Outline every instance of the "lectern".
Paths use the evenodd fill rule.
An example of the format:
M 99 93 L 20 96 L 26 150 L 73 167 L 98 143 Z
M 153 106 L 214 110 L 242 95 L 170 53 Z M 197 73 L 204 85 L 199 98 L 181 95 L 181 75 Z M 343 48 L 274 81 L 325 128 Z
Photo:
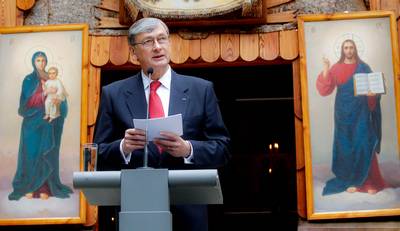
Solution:
M 73 179 L 73 184 L 74 188 L 82 190 L 89 203 L 93 205 L 120 205 L 121 209 L 119 223 L 119 231 L 172 231 L 172 216 L 170 210 L 170 204 L 223 204 L 223 199 L 217 170 L 174 170 L 145 168 L 143 169 L 137 169 L 117 171 L 81 172 L 74 172 Z

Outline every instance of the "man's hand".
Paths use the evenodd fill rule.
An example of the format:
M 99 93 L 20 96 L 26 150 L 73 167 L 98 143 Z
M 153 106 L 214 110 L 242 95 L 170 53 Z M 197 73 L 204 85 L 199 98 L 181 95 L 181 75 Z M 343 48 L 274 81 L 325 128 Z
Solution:
M 376 94 L 369 90 L 368 91 L 367 96 L 373 97 L 371 96 L 376 96 Z
M 146 140 L 145 131 L 140 129 L 136 129 L 132 128 L 134 129 L 127 129 L 125 132 L 124 141 L 123 139 L 122 147 L 124 154 L 128 155 L 130 153 L 136 150 L 140 149 L 144 149 L 145 143 L 146 145 Z
M 159 145 L 161 148 L 175 157 L 187 157 L 190 155 L 191 151 L 191 147 L 189 143 L 181 138 L 181 137 L 173 133 L 169 132 L 161 132 L 160 134 L 162 138 L 155 138 L 153 142 L 157 145 Z

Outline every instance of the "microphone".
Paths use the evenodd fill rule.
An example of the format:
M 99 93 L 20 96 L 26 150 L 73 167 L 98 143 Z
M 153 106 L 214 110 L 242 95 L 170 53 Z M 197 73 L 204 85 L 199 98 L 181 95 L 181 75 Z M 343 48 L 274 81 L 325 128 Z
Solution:
M 146 129 L 145 134 L 146 138 L 146 142 L 144 150 L 144 164 L 143 168 L 148 168 L 148 133 L 148 126 L 149 112 L 150 94 L 150 89 L 149 90 L 149 94 L 147 103 L 146 116 Z M 151 81 L 151 77 L 154 71 L 155 70 L 151 67 L 150 66 L 147 70 L 147 74 L 149 78 L 150 82 Z M 150 86 L 148 87 L 150 88 Z

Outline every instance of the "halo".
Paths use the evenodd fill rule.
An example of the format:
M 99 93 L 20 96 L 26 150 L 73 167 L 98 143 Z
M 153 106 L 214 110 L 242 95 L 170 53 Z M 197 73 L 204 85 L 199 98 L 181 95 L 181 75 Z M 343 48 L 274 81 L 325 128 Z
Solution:
M 48 63 L 45 69 L 46 72 L 48 72 L 49 68 L 52 67 L 56 67 L 58 69 L 58 73 L 57 78 L 62 79 L 63 77 L 63 70 L 62 66 L 58 63 L 54 62 L 50 62 L 52 63 Z
M 32 58 L 35 52 L 36 53 L 37 51 L 41 51 L 45 53 L 47 57 L 47 63 L 54 60 L 53 57 L 54 57 L 53 54 L 49 48 L 43 45 L 39 45 L 32 47 L 28 50 L 25 52 L 25 56 L 24 60 L 25 66 L 27 69 L 27 70 L 31 71 L 33 70 L 32 63 Z M 45 65 L 47 66 L 49 64 Z
M 360 36 L 357 35 L 353 33 L 346 33 L 341 35 L 335 39 L 334 48 L 334 52 L 337 58 L 339 59 L 341 55 L 341 46 L 344 41 L 348 39 L 350 39 L 354 41 L 356 45 L 359 57 L 362 57 L 365 52 L 365 46 L 363 41 Z

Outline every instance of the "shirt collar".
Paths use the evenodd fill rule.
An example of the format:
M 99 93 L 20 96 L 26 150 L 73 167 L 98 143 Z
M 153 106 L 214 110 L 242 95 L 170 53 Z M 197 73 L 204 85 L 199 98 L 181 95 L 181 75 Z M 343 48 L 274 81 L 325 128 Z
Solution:
M 161 77 L 159 80 L 162 86 L 167 87 L 165 88 L 170 89 L 171 81 L 171 69 L 169 65 L 168 68 L 164 75 L 162 76 Z M 151 81 L 154 81 L 152 80 L 150 81 L 149 77 L 141 70 L 142 79 L 143 83 L 144 89 L 147 89 L 149 86 Z

